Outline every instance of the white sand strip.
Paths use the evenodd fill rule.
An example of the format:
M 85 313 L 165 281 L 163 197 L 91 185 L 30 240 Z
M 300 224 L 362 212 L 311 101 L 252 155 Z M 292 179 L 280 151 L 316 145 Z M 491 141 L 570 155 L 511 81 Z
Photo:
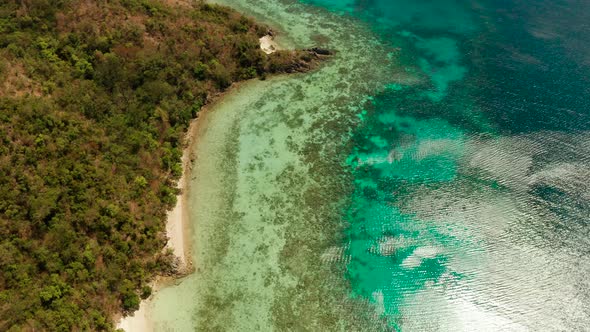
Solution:
M 122 318 L 120 322 L 116 325 L 116 329 L 122 329 L 127 332 L 146 332 L 153 331 L 152 321 L 149 319 L 148 308 L 151 302 L 149 300 L 141 302 L 140 307 L 133 315 Z
M 176 206 L 167 213 L 166 233 L 169 239 L 165 248 L 170 248 L 178 260 L 178 271 L 182 274 L 189 273 L 192 269 L 192 264 L 188 237 L 190 232 L 189 225 L 187 205 L 187 180 L 189 177 L 191 163 L 190 156 L 193 144 L 193 137 L 194 127 L 197 120 L 194 119 L 188 129 L 185 139 L 185 145 L 182 158 L 182 175 L 178 182 L 177 186 L 181 191 L 177 198 Z M 146 332 L 153 331 L 153 326 L 150 316 L 151 297 L 146 300 L 141 301 L 139 309 L 131 316 L 123 317 L 116 325 L 116 329 L 122 329 L 127 332 Z M 153 295 L 162 286 L 157 277 L 151 285 Z
M 177 201 L 176 205 L 167 215 L 166 232 L 169 239 L 167 245 L 178 259 L 178 270 L 182 273 L 186 272 L 190 267 L 189 258 L 188 242 L 187 239 L 188 213 L 186 205 L 186 184 L 187 172 L 190 167 L 189 152 L 190 154 L 189 148 L 191 144 L 188 144 L 189 147 L 185 147 L 182 158 L 182 163 L 183 173 L 177 185 L 181 192 L 177 197 Z M 187 141 L 190 141 L 190 137 L 186 137 Z M 188 136 L 190 136 L 190 129 Z

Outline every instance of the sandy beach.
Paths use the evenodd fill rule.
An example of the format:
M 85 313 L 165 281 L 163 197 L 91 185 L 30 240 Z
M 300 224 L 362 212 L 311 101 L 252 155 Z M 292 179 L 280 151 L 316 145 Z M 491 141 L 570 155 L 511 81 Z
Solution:
M 144 331 L 153 331 L 153 327 L 149 318 L 148 307 L 150 304 L 149 298 L 147 301 L 143 301 L 141 302 L 139 310 L 136 311 L 133 316 L 124 317 L 120 321 L 116 326 L 116 329 L 121 329 L 127 332 Z
M 177 259 L 179 275 L 185 275 L 191 273 L 193 269 L 193 263 L 191 257 L 189 240 L 190 232 L 190 228 L 187 205 L 188 185 L 190 177 L 191 161 L 191 153 L 194 142 L 194 135 L 197 119 L 194 119 L 191 123 L 185 137 L 185 145 L 182 158 L 182 174 L 177 184 L 177 188 L 180 189 L 180 193 L 177 197 L 177 202 L 175 207 L 167 213 L 166 233 L 169 239 L 165 248 L 171 250 Z M 141 302 L 140 307 L 132 316 L 123 317 L 116 325 L 116 329 L 122 329 L 127 332 L 139 332 L 152 331 L 153 329 L 150 318 L 150 308 L 152 297 Z M 153 294 L 154 294 L 169 281 L 169 278 L 157 277 L 151 284 Z
M 180 193 L 177 197 L 177 205 L 167 214 L 166 232 L 169 239 L 166 248 L 171 249 L 178 260 L 178 270 L 182 276 L 191 273 L 194 269 L 190 247 L 190 227 L 187 200 L 190 180 L 190 176 L 192 161 L 191 155 L 195 141 L 195 137 L 198 130 L 199 121 L 198 118 L 192 120 L 185 137 L 185 145 L 182 158 L 182 167 L 183 173 L 177 184 Z M 141 301 L 139 309 L 131 316 L 121 318 L 116 325 L 116 329 L 121 329 L 127 332 L 140 332 L 153 331 L 153 325 L 151 319 L 151 309 L 153 296 L 163 287 L 170 282 L 169 278 L 157 277 L 151 284 L 152 290 L 152 296 L 146 300 Z M 260 38 L 260 47 L 266 54 L 270 54 L 280 49 L 275 41 L 273 36 L 268 35 Z M 206 111 L 210 110 L 215 103 L 215 101 L 209 105 L 204 107 L 199 112 L 201 116 Z M 224 94 L 222 94 L 215 99 L 222 98 Z
M 188 237 L 188 226 L 189 228 L 187 205 L 188 181 L 191 164 L 190 155 L 190 149 L 193 143 L 192 127 L 194 127 L 195 120 L 190 126 L 185 139 L 185 145 L 182 158 L 182 165 L 183 173 L 177 184 L 178 189 L 180 189 L 180 193 L 177 197 L 177 203 L 173 210 L 169 211 L 167 218 L 166 230 L 169 240 L 167 244 L 167 248 L 171 249 L 178 260 L 178 269 L 181 275 L 191 271 L 192 263 L 190 257 L 190 249 Z

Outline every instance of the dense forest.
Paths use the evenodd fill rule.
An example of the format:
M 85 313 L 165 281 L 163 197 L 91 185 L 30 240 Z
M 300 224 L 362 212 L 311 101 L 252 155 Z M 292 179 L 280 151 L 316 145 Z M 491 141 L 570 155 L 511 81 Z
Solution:
M 312 67 L 319 56 L 313 51 L 281 52 L 268 56 L 259 49 L 258 38 L 267 33 L 268 29 L 227 8 L 196 2 L 141 0 L 3 0 L 0 6 L 0 331 L 64 331 L 113 330 L 112 318 L 119 313 L 128 313 L 137 309 L 141 298 L 149 297 L 151 289 L 146 285 L 156 274 L 175 273 L 173 256 L 164 250 L 166 242 L 165 227 L 166 211 L 174 206 L 177 193 L 175 183 L 181 172 L 182 137 L 190 121 L 211 98 L 237 81 L 264 76 L 269 73 L 305 70 Z

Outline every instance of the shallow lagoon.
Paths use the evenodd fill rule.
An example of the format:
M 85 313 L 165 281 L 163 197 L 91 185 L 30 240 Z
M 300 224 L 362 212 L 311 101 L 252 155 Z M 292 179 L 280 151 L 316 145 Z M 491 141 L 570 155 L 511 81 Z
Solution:
M 517 1 L 468 3 L 448 0 L 439 2 L 314 0 L 306 4 L 293 1 L 223 0 L 228 4 L 282 30 L 278 42 L 289 47 L 323 46 L 338 50 L 338 55 L 318 72 L 247 83 L 235 90 L 201 117 L 189 201 L 194 230 L 193 249 L 197 273 L 158 293 L 151 309 L 157 330 L 281 331 L 286 330 L 391 330 L 412 331 L 583 330 L 590 326 L 590 259 L 590 202 L 590 143 L 586 60 L 559 12 L 573 22 L 583 21 L 569 4 L 539 2 L 534 8 Z

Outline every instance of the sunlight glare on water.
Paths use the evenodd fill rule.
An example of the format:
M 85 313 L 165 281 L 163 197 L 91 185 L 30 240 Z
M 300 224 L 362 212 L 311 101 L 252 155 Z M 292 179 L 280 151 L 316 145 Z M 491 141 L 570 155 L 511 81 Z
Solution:
M 158 330 L 289 331 L 581 331 L 590 329 L 590 109 L 589 27 L 585 24 L 590 5 L 577 1 L 532 1 L 280 0 L 219 0 L 279 29 L 278 42 L 289 47 L 321 46 L 337 50 L 337 55 L 316 72 L 244 84 L 204 117 L 191 188 L 196 274 L 158 293 L 152 308 Z M 182 302 L 181 310 L 171 308 Z

